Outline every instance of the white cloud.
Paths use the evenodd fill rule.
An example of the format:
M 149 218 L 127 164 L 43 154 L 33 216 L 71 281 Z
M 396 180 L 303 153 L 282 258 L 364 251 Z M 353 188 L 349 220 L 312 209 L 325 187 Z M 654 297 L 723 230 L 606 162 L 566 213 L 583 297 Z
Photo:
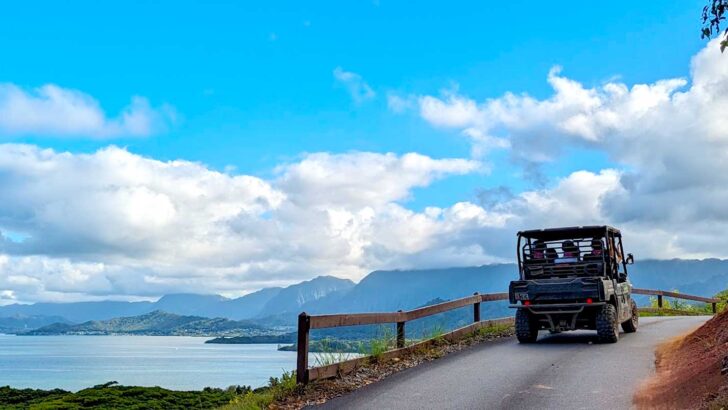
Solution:
M 336 67 L 333 72 L 334 78 L 346 88 L 354 102 L 359 103 L 375 98 L 376 94 L 372 88 L 367 84 L 359 74 L 352 72 L 343 70 L 341 67 Z
M 0 134 L 13 135 L 39 134 L 46 136 L 75 136 L 101 138 L 107 138 L 121 136 L 146 136 L 164 130 L 170 121 L 174 121 L 174 110 L 168 106 L 152 108 L 146 98 L 135 96 L 116 118 L 108 118 L 97 100 L 81 91 L 63 88 L 51 83 L 32 90 L 26 90 L 14 84 L 5 83 L 0 85 Z
M 428 186 L 435 179 L 479 171 L 478 162 L 460 159 L 435 159 L 414 153 L 402 155 L 365 153 L 332 154 L 320 153 L 306 155 L 298 162 L 279 166 L 274 180 L 215 172 L 202 165 L 185 161 L 164 162 L 139 156 L 112 146 L 91 154 L 61 153 L 33 146 L 0 144 L 0 231 L 23 237 L 21 241 L 0 237 L 1 272 L 0 291 L 12 291 L 16 300 L 86 299 L 100 295 L 129 295 L 139 297 L 177 291 L 214 292 L 239 292 L 306 279 L 323 273 L 356 278 L 373 269 L 407 263 L 403 255 L 425 251 L 457 216 L 447 211 L 417 213 L 403 207 L 415 188 Z
M 438 160 L 419 154 L 411 153 L 400 156 L 393 154 L 357 153 L 333 155 L 326 153 L 318 153 L 309 155 L 297 163 L 280 167 L 281 176 L 277 184 L 289 195 L 291 200 L 301 206 L 318 205 L 335 205 L 359 207 L 377 207 L 388 203 L 407 199 L 413 188 L 427 186 L 434 180 L 449 175 L 470 173 L 480 169 L 480 164 L 475 161 L 460 159 L 442 159 Z
M 545 214 L 539 208 L 552 204 L 569 213 L 574 221 L 609 222 L 624 227 L 638 239 L 638 247 L 649 257 L 728 256 L 719 240 L 728 227 L 728 212 L 723 205 L 728 198 L 728 95 L 728 65 L 714 40 L 692 58 L 690 78 L 662 79 L 649 84 L 630 85 L 612 81 L 597 87 L 589 87 L 562 75 L 559 67 L 550 70 L 547 79 L 554 92 L 549 98 L 537 99 L 527 95 L 510 93 L 481 102 L 456 94 L 418 97 L 420 116 L 434 126 L 453 128 L 472 138 L 475 152 L 486 152 L 493 146 L 510 149 L 511 156 L 528 169 L 534 166 L 548 167 L 554 161 L 562 161 L 566 147 L 577 147 L 604 152 L 620 171 L 600 174 L 605 185 L 586 174 L 577 172 L 566 178 L 589 182 L 578 189 L 570 190 L 525 193 L 519 200 L 526 200 L 527 208 L 521 210 L 527 215 L 534 215 L 533 226 L 552 225 L 569 219 L 553 210 Z M 575 195 L 580 192 L 590 197 L 590 201 Z M 597 190 L 601 195 L 594 197 L 589 191 Z M 486 150 L 479 150 L 485 140 Z M 528 201 L 533 195 L 538 201 Z

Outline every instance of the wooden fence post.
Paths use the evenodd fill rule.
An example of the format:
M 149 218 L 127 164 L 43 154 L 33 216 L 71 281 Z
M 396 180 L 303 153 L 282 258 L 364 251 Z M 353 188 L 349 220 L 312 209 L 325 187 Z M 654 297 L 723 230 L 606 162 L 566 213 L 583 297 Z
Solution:
M 663 296 L 661 295 L 656 296 L 658 297 L 658 308 L 662 308 L 663 306 Z
M 399 348 L 403 348 L 405 345 L 405 322 L 397 322 L 397 326 L 396 347 Z M 402 309 L 397 312 L 402 312 Z
M 473 321 L 476 323 L 481 321 L 480 302 L 476 302 L 473 306 Z M 474 296 L 478 296 L 479 294 L 480 293 L 476 292 L 475 291 Z
M 300 384 L 307 384 L 309 380 L 308 365 L 309 341 L 310 320 L 310 316 L 303 311 L 298 317 L 297 346 L 297 360 L 296 381 Z

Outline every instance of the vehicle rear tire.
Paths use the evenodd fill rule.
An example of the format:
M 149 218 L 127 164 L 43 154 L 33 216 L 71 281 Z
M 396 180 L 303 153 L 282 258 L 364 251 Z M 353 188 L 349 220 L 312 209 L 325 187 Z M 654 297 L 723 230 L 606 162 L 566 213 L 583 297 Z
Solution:
M 615 307 L 610 304 L 605 304 L 601 309 L 597 315 L 596 320 L 596 325 L 599 342 L 604 343 L 616 343 L 619 338 L 619 324 L 617 318 L 617 313 Z
M 631 318 L 621 324 L 622 328 L 626 333 L 633 333 L 637 331 L 639 320 L 639 314 L 637 306 L 633 299 L 631 302 Z
M 536 322 L 530 313 L 525 309 L 519 309 L 516 311 L 515 322 L 515 331 L 517 339 L 521 343 L 532 343 L 536 341 L 538 336 L 538 328 Z

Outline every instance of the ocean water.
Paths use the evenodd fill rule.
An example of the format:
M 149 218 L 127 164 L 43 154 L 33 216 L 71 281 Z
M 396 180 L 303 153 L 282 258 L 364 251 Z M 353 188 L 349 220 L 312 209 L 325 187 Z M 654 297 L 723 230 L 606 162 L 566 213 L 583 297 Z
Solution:
M 279 352 L 276 344 L 240 345 L 203 344 L 209 338 L 164 336 L 17 336 L 0 334 L 0 386 L 8 385 L 19 388 L 60 388 L 74 391 L 111 381 L 116 381 L 123 385 L 156 386 L 177 390 L 197 390 L 208 386 L 223 388 L 232 385 L 249 385 L 257 387 L 267 384 L 268 378 L 296 368 L 296 352 Z

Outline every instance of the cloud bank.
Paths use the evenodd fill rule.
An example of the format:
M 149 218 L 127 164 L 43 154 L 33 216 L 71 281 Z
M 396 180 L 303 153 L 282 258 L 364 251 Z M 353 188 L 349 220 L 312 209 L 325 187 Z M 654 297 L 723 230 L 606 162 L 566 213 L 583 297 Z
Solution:
M 271 181 L 245 175 L 231 176 L 188 161 L 164 162 L 136 155 L 118 147 L 109 147 L 92 154 L 63 153 L 28 145 L 0 144 L 0 271 L 0 290 L 8 290 L 16 300 L 50 300 L 78 295 L 154 295 L 175 291 L 242 292 L 322 274 L 358 278 L 370 269 L 425 250 L 461 219 L 470 217 L 461 206 L 423 213 L 412 212 L 402 205 L 412 194 L 412 190 L 447 176 L 478 172 L 479 162 L 462 159 L 435 159 L 414 153 L 402 155 L 369 153 L 309 154 L 296 163 L 281 165 Z

